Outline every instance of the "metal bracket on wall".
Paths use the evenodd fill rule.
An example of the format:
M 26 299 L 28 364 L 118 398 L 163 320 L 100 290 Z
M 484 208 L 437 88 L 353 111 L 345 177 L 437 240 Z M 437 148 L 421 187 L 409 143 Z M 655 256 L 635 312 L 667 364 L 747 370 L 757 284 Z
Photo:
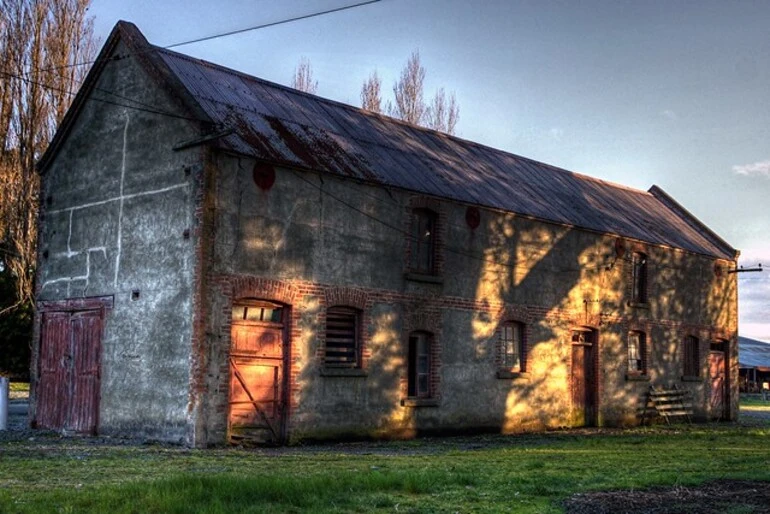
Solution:
M 227 129 L 214 133 L 203 136 L 195 139 L 182 142 L 172 147 L 173 151 L 178 151 L 192 147 L 197 146 L 225 137 L 234 133 L 235 129 L 231 128 L 227 128 Z
M 728 274 L 736 273 L 753 272 L 760 272 L 764 271 L 761 262 L 757 267 L 743 268 L 745 267 L 741 266 L 738 268 L 730 270 L 727 271 Z

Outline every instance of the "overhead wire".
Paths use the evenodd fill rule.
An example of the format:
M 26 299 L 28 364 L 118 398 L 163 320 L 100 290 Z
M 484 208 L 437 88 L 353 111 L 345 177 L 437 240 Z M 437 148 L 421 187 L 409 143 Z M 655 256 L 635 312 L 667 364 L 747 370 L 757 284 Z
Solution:
M 147 49 L 140 52 L 129 53 L 113 56 L 110 60 L 121 60 L 142 53 L 155 51 L 159 48 L 169 49 L 189 44 L 213 40 L 219 38 L 294 22 L 352 9 L 379 2 L 382 0 L 367 0 L 362 2 L 293 17 L 217 34 L 179 42 L 160 47 L 152 45 Z M 95 87 L 93 90 L 116 97 L 138 105 L 130 105 L 101 98 L 88 97 L 90 100 L 125 108 L 180 119 L 199 122 L 206 122 L 210 121 L 176 114 L 138 100 L 132 99 L 106 89 Z M 33 70 L 20 74 L 9 73 L 0 70 L 0 74 L 6 77 L 21 80 L 48 90 L 60 92 L 74 97 L 78 92 L 64 89 L 31 79 L 29 75 L 43 73 L 96 63 L 98 59 L 60 66 Z M 79 81 L 78 86 L 82 85 L 83 81 Z
M 163 46 L 152 46 L 143 52 L 155 51 L 159 48 L 167 49 L 216 39 L 303 20 L 377 3 L 382 0 L 368 0 L 363 2 L 317 12 L 212 35 L 179 42 Z M 102 88 L 95 87 L 94 90 L 99 92 L 117 97 L 138 105 L 128 105 L 101 98 L 89 97 L 90 100 L 125 108 L 175 118 L 199 122 L 206 122 L 210 121 L 176 114 Z M 405 235 L 411 237 L 409 233 L 360 209 L 307 180 L 303 177 L 294 173 L 301 179 L 325 194 L 350 208 L 371 219 Z M 529 268 L 529 266 L 517 264 L 503 263 L 481 256 L 447 246 L 446 249 L 452 253 L 490 264 L 511 268 L 522 267 Z M 32 80 L 27 77 L 0 71 L 0 74 L 34 84 L 46 89 L 57 91 L 73 96 L 78 93 Z M 25 73 L 26 76 L 36 71 L 41 73 L 96 63 L 97 59 L 61 66 L 35 70 Z M 571 269 L 557 270 L 564 272 L 575 272 L 587 269 L 596 269 L 607 267 L 607 263 L 601 263 L 593 266 Z M 117 60 L 133 56 L 141 52 L 135 52 L 112 57 Z M 384 199 L 367 194 L 371 198 L 384 202 Z M 681 269 L 658 264 L 657 267 L 665 267 L 673 269 Z M 631 261 L 627 257 L 619 260 Z M 396 204 L 395 199 L 391 201 Z
M 164 46 L 163 49 L 169 49 L 185 45 L 212 40 L 219 38 L 243 33 L 293 22 L 343 11 L 379 2 L 382 0 L 368 0 L 366 1 L 331 9 L 285 19 L 274 22 L 271 22 L 218 34 L 180 42 Z
M 297 172 L 292 170 L 297 177 L 331 198 L 372 220 L 396 231 L 407 237 L 413 237 L 410 233 L 355 206 L 338 196 L 306 179 Z M 588 264 L 573 268 L 559 268 L 554 271 L 561 273 L 574 273 L 584 271 L 596 271 L 604 269 L 613 268 L 618 262 L 631 263 L 632 259 L 629 255 L 612 257 L 596 255 L 598 259 L 602 261 L 594 264 Z M 446 250 L 452 253 L 491 264 L 511 268 L 530 269 L 532 265 L 500 262 L 492 258 L 476 254 L 446 245 Z M 362 195 L 381 202 L 386 205 L 401 205 L 394 199 L 386 199 L 357 189 L 354 194 Z M 654 261 L 648 261 L 650 268 L 662 270 L 666 269 L 678 271 L 684 270 L 685 266 L 675 266 Z M 518 242 L 515 246 L 541 249 L 544 245 L 525 242 Z M 465 228 L 463 225 L 446 223 L 444 225 L 459 228 Z M 340 181 L 349 191 L 353 190 Z
M 115 102 L 107 99 L 90 96 L 88 100 L 125 108 L 164 116 L 191 121 L 202 122 L 207 122 L 207 120 L 181 115 L 150 106 L 141 102 L 124 97 L 123 98 L 131 102 L 147 106 L 142 107 Z M 11 73 L 0 70 L 0 75 L 10 78 L 18 79 L 30 84 L 36 85 L 42 88 L 62 93 L 71 96 L 77 95 L 77 92 L 66 90 Z M 94 90 L 117 96 L 121 96 L 116 93 L 98 88 Z
M 393 224 L 363 210 L 309 180 L 296 171 L 292 170 L 295 176 L 312 187 L 352 210 L 390 229 L 395 231 L 408 238 L 412 238 L 412 234 Z M 496 259 L 476 254 L 446 244 L 444 248 L 450 253 L 482 262 L 486 264 L 514 269 L 531 269 L 532 266 L 525 264 L 501 262 Z M 572 273 L 579 272 L 589 268 L 594 268 L 599 269 L 605 267 L 605 262 L 592 267 L 576 268 L 564 268 L 556 270 L 557 272 Z
M 379 2 L 383 0 L 368 0 L 361 2 L 340 7 L 293 17 L 234 30 L 216 34 L 183 41 L 163 46 L 157 46 L 153 45 L 149 48 L 140 52 L 129 53 L 118 56 L 114 56 L 112 60 L 118 60 L 141 53 L 154 51 L 159 48 L 165 49 L 169 49 L 191 44 L 208 41 L 220 38 L 290 23 L 356 8 Z M 59 66 L 34 70 L 24 74 L 29 75 L 36 71 L 42 73 L 53 71 L 94 64 L 99 60 L 96 59 Z
M 91 96 L 89 100 L 148 113 L 196 122 L 208 122 L 210 121 L 181 115 L 158 109 L 144 103 L 101 88 L 94 88 L 94 90 L 117 96 L 129 101 L 147 107 L 138 107 Z M 397 231 L 408 237 L 412 237 L 409 233 L 360 209 L 295 173 L 298 177 L 320 191 L 353 210 L 387 227 Z M 489 264 L 506 267 L 513 269 L 517 268 L 530 269 L 529 265 L 504 263 L 479 255 L 475 255 L 463 250 L 453 248 L 447 245 L 446 250 L 452 253 Z M 1 71 L 2 75 L 19 79 L 49 89 L 72 95 L 76 93 L 38 82 L 16 75 Z M 594 265 L 577 268 L 565 268 L 557 270 L 557 272 L 572 273 L 587 270 L 595 270 L 607 267 L 608 263 L 598 263 Z M 652 267 L 672 269 L 680 269 L 682 268 L 653 263 Z M 384 199 L 368 193 L 364 193 L 367 197 L 383 202 L 388 202 Z M 630 262 L 630 258 L 619 258 L 618 260 Z M 523 243 L 530 247 L 534 245 L 519 242 L 520 247 Z M 390 202 L 396 204 L 396 200 L 391 198 Z M 450 226 L 459 227 L 461 225 L 453 224 Z

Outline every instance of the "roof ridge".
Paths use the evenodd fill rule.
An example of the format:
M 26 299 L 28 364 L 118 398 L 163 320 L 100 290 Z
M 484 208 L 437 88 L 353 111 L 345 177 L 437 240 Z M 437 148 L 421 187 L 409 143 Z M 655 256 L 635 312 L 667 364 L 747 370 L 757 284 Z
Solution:
M 689 252 L 730 260 L 735 259 L 736 251 L 703 225 L 656 193 L 655 187 L 647 191 L 573 171 L 494 147 L 413 124 L 338 101 L 305 92 L 212 62 L 148 43 L 152 54 L 175 79 L 175 83 L 212 122 L 227 123 L 231 114 L 244 125 L 233 137 L 220 140 L 217 144 L 224 150 L 294 166 L 401 187 L 407 190 L 520 214 L 547 221 L 682 249 Z M 644 212 L 660 211 L 654 227 L 644 223 Z M 223 109 L 216 105 L 220 102 L 228 107 Z
M 505 150 L 426 127 L 413 124 L 386 114 L 374 112 L 339 101 L 303 91 L 272 81 L 223 65 L 151 44 L 155 49 L 198 64 L 230 73 L 234 75 L 256 81 L 261 84 L 277 88 L 283 91 L 304 96 L 319 101 L 375 118 L 387 123 L 392 123 L 400 125 L 446 139 L 511 156 L 541 166 L 545 166 L 556 172 L 568 174 L 578 179 L 599 183 L 619 189 L 642 195 L 651 195 L 648 191 L 571 170 Z

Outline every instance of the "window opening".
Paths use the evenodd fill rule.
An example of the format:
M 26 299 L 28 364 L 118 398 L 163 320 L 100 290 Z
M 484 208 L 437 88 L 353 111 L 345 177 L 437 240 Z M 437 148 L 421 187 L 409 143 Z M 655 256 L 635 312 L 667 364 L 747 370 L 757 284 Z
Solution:
M 585 344 L 590 345 L 594 343 L 594 334 L 593 330 L 587 328 L 585 329 L 573 329 L 571 337 L 571 342 L 574 344 Z
M 430 351 L 431 342 L 429 334 L 425 333 L 413 333 L 409 338 L 408 373 L 408 397 L 427 398 L 431 396 L 430 383 L 430 368 L 431 364 Z
M 412 233 L 413 247 L 411 251 L 410 267 L 414 270 L 428 274 L 434 273 L 436 215 L 433 211 L 426 209 L 415 209 L 413 212 L 412 227 Z
M 524 367 L 524 334 L 523 325 L 518 322 L 506 322 L 501 326 L 500 336 L 503 355 L 502 364 L 504 368 L 514 371 L 522 371 Z
M 350 368 L 359 366 L 359 348 L 358 311 L 352 308 L 344 307 L 332 307 L 327 309 L 326 332 L 325 365 L 329 367 L 345 367 Z
M 642 332 L 634 331 L 629 333 L 628 340 L 628 372 L 634 374 L 646 374 L 646 364 L 645 360 L 646 350 L 646 335 Z
M 635 303 L 647 303 L 647 257 L 644 253 L 634 252 L 632 258 L 632 301 Z
M 684 346 L 684 367 L 683 374 L 686 376 L 696 377 L 700 376 L 699 342 L 698 338 L 694 336 L 689 335 L 685 337 Z
M 280 323 L 282 319 L 283 308 L 272 304 L 245 304 L 239 303 L 233 305 L 232 312 L 232 321 L 250 321 Z

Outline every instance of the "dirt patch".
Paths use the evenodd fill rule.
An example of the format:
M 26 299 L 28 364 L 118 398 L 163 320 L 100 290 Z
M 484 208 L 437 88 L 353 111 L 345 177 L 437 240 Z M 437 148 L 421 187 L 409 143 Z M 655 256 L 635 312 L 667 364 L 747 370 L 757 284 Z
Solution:
M 753 513 L 770 513 L 770 482 L 726 480 L 709 482 L 700 486 L 661 488 L 631 491 L 614 491 L 576 494 L 563 503 L 567 514 L 578 514 L 589 513 L 594 514 L 611 513 L 615 514 L 626 513 L 644 514 L 661 513 L 681 514 L 690 513 L 706 514 L 731 512 L 744 514 Z

